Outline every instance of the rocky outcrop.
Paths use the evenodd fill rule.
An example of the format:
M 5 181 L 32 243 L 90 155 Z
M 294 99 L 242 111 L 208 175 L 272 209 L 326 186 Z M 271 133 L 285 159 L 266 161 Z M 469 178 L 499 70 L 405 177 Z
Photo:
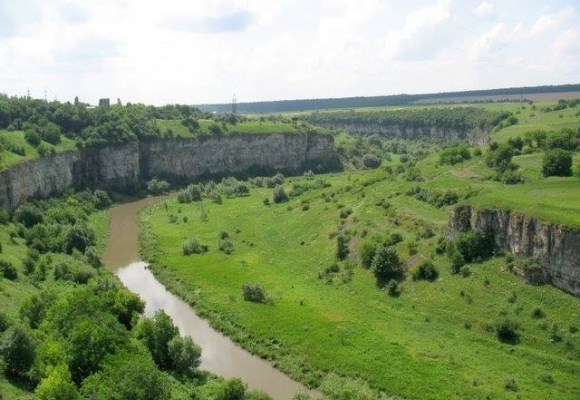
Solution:
M 117 144 L 100 147 L 46 155 L 35 160 L 22 163 L 0 172 L 0 208 L 13 209 L 30 198 L 43 198 L 64 192 L 67 188 L 99 187 L 122 189 L 135 186 L 139 181 L 158 176 L 184 180 L 204 176 L 215 176 L 231 174 L 241 174 L 248 171 L 281 171 L 287 173 L 297 173 L 309 168 L 329 170 L 337 169 L 339 165 L 332 137 L 327 135 L 309 134 L 250 134 L 196 139 L 175 139 Z
M 423 138 L 431 138 L 458 141 L 466 141 L 473 145 L 483 145 L 488 142 L 489 133 L 478 129 L 463 130 L 453 129 L 447 129 L 435 126 L 415 128 L 416 127 L 404 127 L 397 125 L 384 125 L 377 123 L 346 123 L 335 122 L 331 123 L 319 123 L 319 124 L 332 129 L 343 130 L 349 133 L 366 135 L 377 134 L 390 138 L 416 139 Z
M 580 229 L 569 228 L 546 222 L 509 210 L 479 209 L 469 206 L 461 206 L 452 211 L 447 234 L 448 238 L 453 238 L 461 232 L 472 230 L 480 230 L 488 233 L 492 236 L 497 249 L 505 249 L 516 255 L 535 259 L 540 263 L 542 270 L 540 278 L 537 271 L 533 272 L 535 281 L 546 279 L 557 287 L 580 297 Z

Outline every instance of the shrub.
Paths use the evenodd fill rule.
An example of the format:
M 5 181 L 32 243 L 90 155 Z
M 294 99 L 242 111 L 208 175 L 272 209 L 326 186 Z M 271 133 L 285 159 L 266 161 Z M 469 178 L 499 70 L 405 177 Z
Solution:
M 387 292 L 390 297 L 398 297 L 400 294 L 400 289 L 398 281 L 394 279 L 391 279 L 387 284 L 386 286 Z
M 0 312 L 0 334 L 7 330 L 10 326 L 10 321 L 6 314 L 4 314 L 1 310 Z
M 34 147 L 38 147 L 41 143 L 41 139 L 40 135 L 36 132 L 36 130 L 31 128 L 26 130 L 24 135 L 25 139 L 28 143 Z
M 183 244 L 182 248 L 184 256 L 185 255 L 198 254 L 202 254 L 208 251 L 208 246 L 200 243 L 197 238 L 193 237 L 188 238 Z
M 242 286 L 243 296 L 244 300 L 247 301 L 259 303 L 264 303 L 268 301 L 266 292 L 264 288 L 261 284 L 257 283 L 247 283 Z
M 503 172 L 510 166 L 514 151 L 510 145 L 506 144 L 496 145 L 498 144 L 491 144 L 489 150 L 486 155 L 486 164 L 490 167 L 499 171 Z
M 569 151 L 557 148 L 553 149 L 545 152 L 543 160 L 542 173 L 544 177 L 555 176 L 572 176 L 572 153 Z
M 38 207 L 31 203 L 26 203 L 18 207 L 16 211 L 15 210 L 14 218 L 17 222 L 22 223 L 25 227 L 29 228 L 43 221 L 43 213 Z
M 202 191 L 199 185 L 192 184 L 187 186 L 187 188 L 178 193 L 177 199 L 179 203 L 190 203 L 194 201 L 200 201 L 202 198 Z
M 103 190 L 97 190 L 99 189 L 95 190 L 93 194 L 95 207 L 100 210 L 104 209 L 108 207 L 112 204 L 112 201 L 107 192 Z
M 273 202 L 277 204 L 280 203 L 286 202 L 290 199 L 289 198 L 285 191 L 283 186 L 279 185 L 273 189 Z
M 17 279 L 18 277 L 18 273 L 16 269 L 11 262 L 8 261 L 3 259 L 0 259 L 0 271 L 5 278 L 13 281 Z
M 471 154 L 468 147 L 465 145 L 461 145 L 459 146 L 449 147 L 441 151 L 439 155 L 439 164 L 443 165 L 447 164 L 452 165 L 462 162 L 471 158 Z
M 473 231 L 460 234 L 455 242 L 455 247 L 460 254 L 462 255 L 465 262 L 471 262 L 485 259 L 492 255 L 494 247 L 493 237 L 481 231 Z
M 386 282 L 392 279 L 400 279 L 403 275 L 403 267 L 396 251 L 393 247 L 381 245 L 376 251 L 371 264 L 371 268 L 375 276 L 379 282 Z
M 532 311 L 531 313 L 531 317 L 535 319 L 540 319 L 545 317 L 546 315 L 544 311 L 540 308 L 539 307 L 535 307 Z
M 9 328 L 6 332 L 0 345 L 0 353 L 3 357 L 5 366 L 5 374 L 13 376 L 20 376 L 27 372 L 33 364 L 36 352 L 36 346 L 33 338 L 27 331 L 20 326 L 16 325 Z
M 431 261 L 426 261 L 418 266 L 413 270 L 412 275 L 413 280 L 421 280 L 434 281 L 439 277 L 439 272 Z
M 340 260 L 343 260 L 348 256 L 349 252 L 348 244 L 350 239 L 349 237 L 343 234 L 341 234 L 336 237 L 337 242 L 336 257 L 336 258 Z
M 513 378 L 509 378 L 511 379 L 506 379 L 504 383 L 504 388 L 509 391 L 516 392 L 519 390 L 516 380 Z
M 514 321 L 510 319 L 503 319 L 497 323 L 495 329 L 498 340 L 505 343 L 513 344 L 517 344 L 519 341 L 519 332 L 518 334 L 519 325 Z
M 167 193 L 169 191 L 170 187 L 169 183 L 163 180 L 158 180 L 154 178 L 148 182 L 147 185 L 147 191 L 151 194 L 155 195 L 159 195 Z
M 371 267 L 372 261 L 376 251 L 377 245 L 376 241 L 366 240 L 361 243 L 359 250 L 359 254 L 361 261 L 362 266 L 367 269 Z
M 229 237 L 220 238 L 218 240 L 218 249 L 226 254 L 230 254 L 234 252 L 234 247 L 233 243 Z
M 365 154 L 362 158 L 363 163 L 365 167 L 370 169 L 374 169 L 378 168 L 381 164 L 381 159 L 375 155 L 373 154 Z

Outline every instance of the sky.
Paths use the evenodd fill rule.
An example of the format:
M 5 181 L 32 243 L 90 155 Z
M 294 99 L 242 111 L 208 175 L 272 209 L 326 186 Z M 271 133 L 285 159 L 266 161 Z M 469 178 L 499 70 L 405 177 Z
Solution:
M 273 100 L 419 93 L 552 84 L 580 83 L 580 0 L 422 0 L 413 1 L 375 0 L 0 0 L 0 93 L 22 96 L 29 91 L 35 97 L 71 101 L 76 95 L 82 101 L 94 104 L 102 97 L 149 104 L 230 102 L 235 93 L 238 102 Z

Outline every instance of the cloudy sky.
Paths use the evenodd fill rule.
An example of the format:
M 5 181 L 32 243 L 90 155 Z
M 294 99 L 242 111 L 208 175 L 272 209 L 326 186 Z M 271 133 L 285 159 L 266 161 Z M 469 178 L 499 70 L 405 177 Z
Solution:
M 45 88 L 49 99 L 72 100 L 76 94 L 84 101 L 94 103 L 101 97 L 156 104 L 175 103 L 229 102 L 235 92 L 239 101 L 381 95 L 580 82 L 580 2 L 573 0 L 427 0 L 405 1 L 381 0 L 0 0 L 0 91 L 12 95 L 24 95 L 29 88 L 33 97 L 44 97 Z

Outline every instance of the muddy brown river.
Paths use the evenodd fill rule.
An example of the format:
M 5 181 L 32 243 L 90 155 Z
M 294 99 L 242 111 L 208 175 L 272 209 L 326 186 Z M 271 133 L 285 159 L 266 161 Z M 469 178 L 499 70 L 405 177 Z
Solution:
M 191 336 L 202 348 L 202 359 L 200 368 L 227 378 L 239 377 L 252 389 L 262 390 L 277 400 L 289 400 L 297 393 L 307 391 L 305 387 L 274 368 L 266 361 L 249 353 L 238 346 L 227 337 L 212 328 L 207 321 L 197 316 L 190 306 L 165 288 L 154 276 L 147 267 L 147 264 L 139 259 L 137 213 L 147 206 L 159 202 L 162 198 L 148 198 L 117 206 L 111 209 L 110 232 L 103 260 L 108 269 L 114 273 L 128 289 L 137 294 L 146 302 L 145 314 L 149 316 L 161 309 L 171 316 L 182 335 Z M 319 393 L 309 392 L 316 397 Z

